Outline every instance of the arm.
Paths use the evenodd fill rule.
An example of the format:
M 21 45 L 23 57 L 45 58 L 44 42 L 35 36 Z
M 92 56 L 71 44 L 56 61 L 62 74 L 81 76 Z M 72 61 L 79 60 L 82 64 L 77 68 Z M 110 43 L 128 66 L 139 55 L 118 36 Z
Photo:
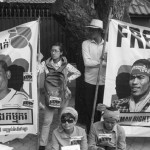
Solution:
M 82 54 L 84 62 L 84 65 L 87 67 L 99 67 L 99 65 L 100 61 L 93 60 L 90 55 L 89 50 L 88 43 L 86 43 L 86 41 L 82 43 Z
M 52 134 L 52 143 L 51 150 L 59 150 L 59 144 L 54 132 Z
M 87 143 L 87 136 L 85 130 L 83 132 L 83 136 L 81 142 L 81 150 L 87 150 L 88 146 Z
M 69 82 L 76 79 L 77 78 L 81 75 L 80 71 L 75 68 L 75 67 L 68 63 L 66 67 L 69 73 L 71 73 L 73 74 L 68 77 Z
M 107 52 L 105 52 L 104 55 L 103 59 L 104 59 L 102 63 L 102 66 L 106 66 L 107 64 Z
M 37 56 L 37 73 L 39 74 L 44 72 L 44 67 L 45 63 L 44 60 L 41 64 L 41 60 L 43 59 L 43 57 L 42 53 L 38 53 Z M 43 63 L 44 61 L 44 65 Z
M 120 131 L 118 131 L 119 133 L 118 138 L 117 141 L 118 139 L 117 144 L 117 149 L 120 150 L 126 150 L 126 137 L 124 129 L 123 129 L 121 126 Z
M 46 66 L 45 61 L 41 62 L 37 62 L 37 74 L 40 75 L 46 72 Z
M 103 58 L 103 64 L 102 65 L 106 67 L 107 63 L 107 55 L 109 47 L 108 49 L 109 46 L 107 41 L 106 43 L 105 49 L 104 53 Z
M 89 134 L 88 145 L 88 150 L 105 150 L 103 148 L 96 146 L 97 136 L 96 131 L 93 124 L 92 123 L 91 129 Z

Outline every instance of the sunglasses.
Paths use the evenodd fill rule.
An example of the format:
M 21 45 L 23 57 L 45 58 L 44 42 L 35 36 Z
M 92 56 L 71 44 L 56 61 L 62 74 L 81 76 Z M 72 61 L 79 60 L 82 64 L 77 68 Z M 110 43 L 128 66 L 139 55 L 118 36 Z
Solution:
M 72 123 L 74 122 L 74 119 L 63 119 L 62 118 L 61 123 L 67 123 L 65 122 Z

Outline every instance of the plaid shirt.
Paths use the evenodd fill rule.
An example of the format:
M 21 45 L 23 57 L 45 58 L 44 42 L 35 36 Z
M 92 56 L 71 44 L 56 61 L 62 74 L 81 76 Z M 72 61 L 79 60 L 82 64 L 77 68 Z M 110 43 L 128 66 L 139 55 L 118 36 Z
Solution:
M 131 99 L 131 96 L 129 96 L 129 97 L 117 100 L 115 100 L 112 102 L 112 106 L 118 108 L 116 109 L 120 109 L 118 110 L 123 113 L 126 112 L 130 112 L 129 105 L 130 107 L 129 103 Z M 145 105 L 140 112 L 146 112 L 146 111 L 150 106 L 150 99 L 149 102 L 145 104 Z
M 118 108 L 120 112 L 129 112 L 129 103 L 130 97 L 126 97 L 128 98 L 118 99 L 120 100 L 115 100 L 112 102 L 112 106 L 117 108 L 117 110 Z

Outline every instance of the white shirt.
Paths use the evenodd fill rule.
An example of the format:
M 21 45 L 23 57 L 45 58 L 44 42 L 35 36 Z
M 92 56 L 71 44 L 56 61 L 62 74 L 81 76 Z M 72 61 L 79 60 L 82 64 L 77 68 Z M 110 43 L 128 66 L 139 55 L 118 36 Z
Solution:
M 28 100 L 28 96 L 23 92 L 14 90 L 15 89 L 10 88 L 10 92 L 2 99 L 0 101 L 0 109 L 11 108 L 21 108 L 19 107 L 23 108 L 24 106 L 23 107 L 23 102 Z
M 103 41 L 99 44 L 98 45 L 95 41 L 87 40 L 82 43 L 82 54 L 85 67 L 85 74 L 84 72 L 85 78 L 85 82 L 90 83 L 88 84 L 96 85 L 98 73 L 99 67 L 93 67 L 100 64 L 100 58 L 102 54 L 103 45 L 104 41 L 102 40 Z M 102 70 L 100 72 L 100 78 L 99 85 L 104 85 L 105 83 L 106 66 L 107 65 L 102 65 Z M 105 51 L 107 52 L 107 47 Z

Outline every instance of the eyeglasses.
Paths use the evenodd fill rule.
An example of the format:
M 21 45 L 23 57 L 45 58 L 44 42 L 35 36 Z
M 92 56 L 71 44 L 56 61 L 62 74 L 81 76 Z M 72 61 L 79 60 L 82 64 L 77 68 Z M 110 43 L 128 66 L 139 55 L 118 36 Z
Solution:
M 65 122 L 72 123 L 74 122 L 74 119 L 63 119 L 62 118 L 61 123 L 67 123 Z
M 52 54 L 53 52 L 57 53 L 61 52 L 60 51 L 53 49 L 51 49 Z

